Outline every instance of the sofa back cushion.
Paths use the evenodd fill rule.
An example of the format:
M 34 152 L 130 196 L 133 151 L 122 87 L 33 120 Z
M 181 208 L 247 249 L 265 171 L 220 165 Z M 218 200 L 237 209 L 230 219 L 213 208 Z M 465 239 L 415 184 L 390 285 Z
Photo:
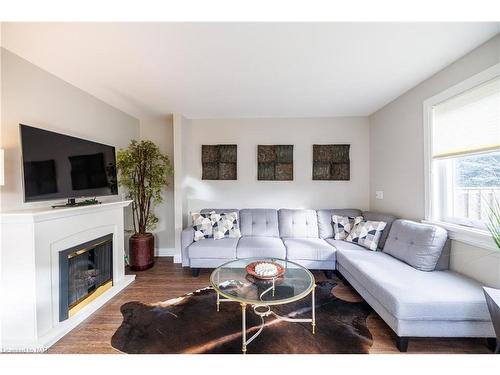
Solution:
M 452 239 L 448 238 L 444 246 L 435 268 L 436 271 L 448 270 L 449 269 L 451 250 L 451 240 Z
M 323 239 L 334 238 L 334 233 L 332 220 L 332 216 L 334 215 L 352 217 L 356 217 L 361 215 L 361 211 L 357 209 L 322 209 L 317 211 L 317 216 L 319 233 L 319 237 Z
M 397 217 L 393 215 L 389 214 L 373 212 L 367 212 L 369 211 L 361 213 L 366 221 L 381 221 L 387 223 L 381 235 L 378 245 L 378 249 L 383 249 L 392 225 L 393 221 L 397 219 Z
M 304 238 L 318 238 L 318 224 L 316 210 L 298 209 L 280 209 L 278 214 L 279 216 L 279 227 L 280 237 L 287 238 L 295 238 L 299 237 Z
M 434 271 L 438 262 L 447 239 L 447 233 L 445 229 L 437 226 L 419 223 L 407 220 L 403 220 L 399 219 L 394 221 L 390 232 L 385 244 L 384 252 L 404 262 L 421 271 Z
M 240 219 L 240 228 L 242 236 L 254 236 L 275 237 L 279 237 L 278 218 L 278 211 L 275 209 L 243 209 L 239 211 Z

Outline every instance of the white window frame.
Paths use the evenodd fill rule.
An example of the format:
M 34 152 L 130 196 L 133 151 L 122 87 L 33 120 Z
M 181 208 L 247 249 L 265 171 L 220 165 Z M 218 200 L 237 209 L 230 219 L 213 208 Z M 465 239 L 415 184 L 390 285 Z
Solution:
M 423 124 L 424 146 L 424 176 L 425 190 L 425 222 L 440 225 L 449 231 L 450 238 L 476 246 L 493 250 L 497 249 L 489 232 L 485 230 L 472 228 L 454 223 L 441 221 L 433 212 L 432 201 L 433 194 L 432 189 L 438 188 L 432 184 L 432 146 L 433 106 L 495 78 L 500 77 L 500 63 L 489 68 L 461 82 L 438 94 L 424 101 L 423 106 Z

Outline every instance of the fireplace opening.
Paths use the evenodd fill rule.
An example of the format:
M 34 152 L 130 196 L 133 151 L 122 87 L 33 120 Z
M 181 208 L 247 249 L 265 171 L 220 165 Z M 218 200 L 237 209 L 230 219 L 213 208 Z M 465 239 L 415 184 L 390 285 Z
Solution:
M 104 236 L 60 252 L 59 257 L 60 283 L 60 302 L 59 321 L 63 321 L 74 315 L 85 306 L 106 291 L 112 287 L 113 277 L 112 257 L 113 249 L 112 234 Z

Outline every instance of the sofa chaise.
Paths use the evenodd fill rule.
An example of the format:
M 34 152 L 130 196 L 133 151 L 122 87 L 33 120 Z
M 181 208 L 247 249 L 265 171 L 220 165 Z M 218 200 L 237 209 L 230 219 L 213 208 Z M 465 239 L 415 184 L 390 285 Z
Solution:
M 291 260 L 313 270 L 323 270 L 328 277 L 332 277 L 335 270 L 357 291 L 395 332 L 397 348 L 401 351 L 406 351 L 409 337 L 482 337 L 490 339 L 496 337 L 480 283 L 449 269 L 450 246 L 446 231 L 439 227 L 398 219 L 392 215 L 362 211 L 355 209 L 326 209 L 320 210 L 294 209 L 244 209 L 240 210 L 218 209 L 205 209 L 200 212 L 238 212 L 242 238 L 206 239 L 194 242 L 194 231 L 192 227 L 186 228 L 181 234 L 182 257 L 183 266 L 190 266 L 195 277 L 201 268 L 213 268 L 234 259 L 253 257 L 273 257 Z M 383 221 L 388 223 L 381 236 L 377 251 L 369 250 L 354 243 L 334 239 L 332 215 L 349 216 L 363 216 L 366 220 Z

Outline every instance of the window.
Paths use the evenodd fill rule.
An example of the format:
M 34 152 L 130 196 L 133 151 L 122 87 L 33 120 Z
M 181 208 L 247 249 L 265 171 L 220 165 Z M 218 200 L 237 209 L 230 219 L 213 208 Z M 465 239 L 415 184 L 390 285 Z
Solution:
M 490 206 L 494 199 L 500 200 L 500 66 L 497 66 L 427 101 L 424 106 L 427 121 L 426 132 L 427 181 L 426 185 L 427 203 L 427 220 L 438 221 L 461 226 L 485 230 Z

